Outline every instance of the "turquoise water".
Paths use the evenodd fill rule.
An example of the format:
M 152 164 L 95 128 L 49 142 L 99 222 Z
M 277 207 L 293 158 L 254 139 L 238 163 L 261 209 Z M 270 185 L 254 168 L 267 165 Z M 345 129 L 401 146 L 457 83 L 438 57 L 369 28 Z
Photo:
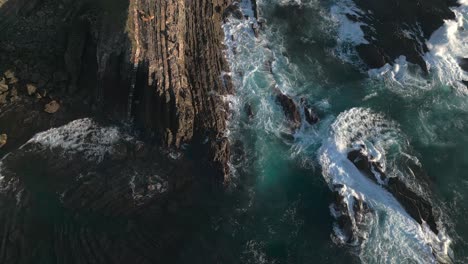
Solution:
M 407 64 L 403 61 L 385 73 L 382 68 L 377 75 L 366 71 L 353 51 L 353 43 L 342 38 L 340 31 L 342 23 L 331 10 L 346 5 L 346 1 L 294 1 L 264 0 L 258 2 L 261 16 L 268 21 L 259 36 L 255 37 L 251 30 L 252 18 L 243 21 L 233 20 L 225 26 L 227 51 L 237 91 L 235 95 L 227 98 L 233 110 L 230 126 L 230 140 L 244 147 L 245 159 L 233 160 L 234 182 L 243 192 L 234 194 L 238 212 L 231 216 L 233 236 L 242 237 L 244 262 L 249 263 L 428 263 L 436 261 L 432 250 L 438 251 L 437 256 L 459 263 L 468 262 L 468 226 L 465 220 L 468 216 L 468 173 L 468 104 L 465 87 L 446 82 L 440 75 L 447 69 L 433 67 L 429 75 L 424 75 L 416 66 Z M 389 175 L 400 177 L 419 194 L 431 200 L 440 219 L 439 227 L 442 231 L 438 237 L 419 225 L 407 215 L 395 199 L 379 186 L 368 182 L 344 161 L 342 150 L 358 142 L 352 137 L 362 132 L 364 142 L 378 154 Z M 361 194 L 375 211 L 364 231 L 368 239 L 359 245 L 343 244 L 334 230 L 334 221 L 329 208 L 332 198 L 328 185 L 334 183 L 345 183 L 350 193 Z M 319 124 L 311 125 L 304 123 L 291 137 L 281 107 L 277 104 L 272 90 L 275 86 L 298 102 L 304 97 L 321 117 Z M 422 178 L 411 175 L 413 171 L 401 160 L 409 160 L 418 165 Z M 246 15 L 252 17 L 249 0 L 241 3 Z M 255 116 L 250 120 L 245 111 L 246 105 L 251 105 Z

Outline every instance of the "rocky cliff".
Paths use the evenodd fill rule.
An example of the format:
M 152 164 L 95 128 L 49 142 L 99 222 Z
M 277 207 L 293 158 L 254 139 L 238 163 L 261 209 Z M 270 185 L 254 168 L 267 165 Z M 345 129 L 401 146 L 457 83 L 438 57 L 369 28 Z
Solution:
M 0 56 L 1 60 L 0 71 L 12 70 L 19 80 L 5 97 L 6 102 L 14 88 L 19 94 L 26 93 L 26 84 L 32 84 L 38 87 L 38 93 L 54 99 L 59 97 L 66 104 L 78 100 L 81 107 L 95 113 L 103 113 L 114 120 L 131 122 L 145 134 L 146 138 L 155 139 L 164 148 L 179 152 L 182 146 L 198 153 L 194 157 L 201 157 L 202 171 L 215 185 L 227 181 L 229 148 L 224 134 L 227 116 L 223 96 L 230 92 L 230 81 L 222 76 L 227 69 L 222 52 L 223 48 L 221 23 L 225 9 L 229 4 L 229 0 L 184 1 L 172 0 L 101 0 L 97 1 L 3 0 L 0 4 Z M 14 135 L 21 132 L 9 129 L 5 122 L 1 122 L 0 129 Z M 32 135 L 38 128 L 28 130 Z
M 181 243 L 190 243 L 192 234 L 209 221 L 198 205 L 209 204 L 213 197 L 209 190 L 217 190 L 228 181 L 229 144 L 225 134 L 227 114 L 224 96 L 231 92 L 230 79 L 223 73 L 228 71 L 223 55 L 223 37 L 221 25 L 229 0 L 182 1 L 178 0 L 0 0 L 0 133 L 2 140 L 0 150 L 0 231 L 0 263 L 152 263 L 161 262 L 172 263 L 183 258 Z M 204 261 L 222 262 L 222 257 L 214 254 Z M 34 136 L 37 132 L 62 126 Z M 109 127 L 109 122 L 121 128 Z M 214 204 L 210 216 L 216 212 Z

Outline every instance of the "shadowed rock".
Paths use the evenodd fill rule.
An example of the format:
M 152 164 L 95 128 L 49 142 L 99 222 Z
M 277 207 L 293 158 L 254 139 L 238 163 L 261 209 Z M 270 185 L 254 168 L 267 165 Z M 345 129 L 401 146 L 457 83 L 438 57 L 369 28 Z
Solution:
M 363 61 L 367 64 L 369 68 L 381 68 L 387 63 L 391 62 L 389 58 L 386 56 L 384 52 L 374 45 L 370 44 L 361 44 L 355 47 L 359 55 Z

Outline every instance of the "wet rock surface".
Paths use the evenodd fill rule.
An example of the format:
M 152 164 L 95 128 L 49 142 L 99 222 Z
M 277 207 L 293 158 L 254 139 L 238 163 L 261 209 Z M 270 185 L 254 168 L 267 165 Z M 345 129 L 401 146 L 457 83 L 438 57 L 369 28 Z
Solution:
M 301 117 L 300 112 L 298 107 L 292 98 L 283 93 L 277 88 L 273 88 L 273 91 L 275 95 L 275 98 L 278 103 L 282 108 L 287 120 L 289 124 L 289 126 L 292 131 L 293 132 L 299 128 L 300 128 L 301 124 Z
M 90 109 L 103 109 L 108 118 L 119 121 L 131 119 L 149 137 L 156 138 L 159 144 L 166 147 L 179 149 L 184 144 L 197 144 L 207 137 L 218 144 L 209 144 L 199 149 L 209 157 L 204 161 L 212 170 L 206 173 L 221 185 L 226 180 L 228 173 L 227 160 L 219 159 L 229 155 L 229 147 L 225 145 L 225 132 L 226 107 L 221 96 L 232 91 L 232 86 L 220 77 L 222 72 L 228 72 L 222 52 L 223 35 L 221 25 L 226 8 L 231 5 L 229 0 L 210 0 L 198 2 L 164 1 L 153 2 L 146 0 L 90 1 L 82 0 L 74 2 L 45 0 L 28 2 L 19 0 L 7 0 L 0 9 L 0 47 L 1 70 L 12 69 L 12 76 L 6 80 L 18 78 L 21 89 L 27 90 L 26 84 L 34 85 L 42 98 L 41 92 L 73 96 L 89 103 Z M 10 92 L 0 94 L 0 102 L 8 102 L 12 92 L 10 87 Z M 32 40 L 26 36 L 36 36 Z M 2 84 L 2 90 L 7 88 Z

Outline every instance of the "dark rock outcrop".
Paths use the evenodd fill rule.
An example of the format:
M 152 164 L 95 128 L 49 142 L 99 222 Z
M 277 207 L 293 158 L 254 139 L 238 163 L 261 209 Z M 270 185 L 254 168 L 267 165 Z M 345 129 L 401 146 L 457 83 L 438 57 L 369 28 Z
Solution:
M 300 128 L 301 124 L 301 116 L 299 110 L 299 109 L 293 99 L 289 97 L 283 93 L 277 88 L 275 87 L 273 90 L 275 97 L 276 100 L 282 108 L 287 120 L 289 124 L 289 126 L 292 131 L 293 132 L 299 128 Z
M 426 222 L 432 231 L 436 234 L 439 232 L 437 228 L 436 220 L 433 211 L 432 205 L 426 198 L 422 197 L 408 187 L 402 180 L 397 177 L 387 177 L 380 163 L 372 161 L 372 157 L 364 153 L 362 149 L 357 149 L 349 152 L 348 155 L 348 159 L 365 175 L 389 191 L 400 203 L 409 215 L 419 223 Z
M 9 48 L 0 51 L 0 71 L 14 66 L 23 80 L 38 85 L 39 89 L 86 100 L 109 117 L 119 121 L 130 119 L 149 137 L 158 139 L 159 144 L 169 149 L 179 149 L 186 143 L 197 147 L 204 167 L 209 168 L 206 173 L 213 183 L 221 184 L 227 181 L 229 148 L 225 135 L 227 112 L 222 96 L 232 91 L 232 86 L 227 79 L 222 78 L 222 72 L 229 72 L 222 51 L 223 32 L 221 26 L 225 12 L 230 4 L 229 0 L 179 1 L 120 0 L 114 1 L 103 0 L 95 1 L 81 0 L 72 2 L 63 0 L 59 4 L 51 0 L 32 1 L 8 0 L 0 8 L 0 26 L 6 30 L 0 31 L 0 46 Z M 34 40 L 26 39 L 24 35 L 35 35 Z M 210 144 L 201 144 L 208 137 Z
M 74 1 L 64 0 L 0 1 L 0 74 L 14 72 L 0 92 L 0 133 L 8 134 L 8 143 L 0 149 L 0 157 L 4 157 L 0 170 L 0 263 L 134 263 L 143 264 L 160 262 L 177 263 L 183 237 L 209 222 L 199 204 L 206 205 L 228 180 L 229 143 L 225 135 L 227 111 L 223 96 L 232 91 L 232 84 L 223 72 L 229 72 L 222 51 L 223 34 L 221 25 L 225 8 L 231 4 L 229 0 L 180 1 L 174 0 L 80 0 Z M 98 160 L 87 160 L 87 151 L 63 149 L 59 146 L 50 147 L 30 142 L 19 148 L 36 133 L 84 116 L 92 116 L 112 123 L 128 121 L 140 132 L 145 143 L 123 136 L 112 144 L 104 143 L 107 152 Z M 44 105 L 54 100 L 60 104 L 60 109 L 52 114 L 44 113 Z M 28 94 L 27 83 L 37 87 L 34 97 Z M 85 141 L 97 138 L 107 140 L 107 135 L 85 137 Z M 79 143 L 85 148 L 91 144 L 87 141 Z M 217 209 L 214 204 L 209 213 Z

